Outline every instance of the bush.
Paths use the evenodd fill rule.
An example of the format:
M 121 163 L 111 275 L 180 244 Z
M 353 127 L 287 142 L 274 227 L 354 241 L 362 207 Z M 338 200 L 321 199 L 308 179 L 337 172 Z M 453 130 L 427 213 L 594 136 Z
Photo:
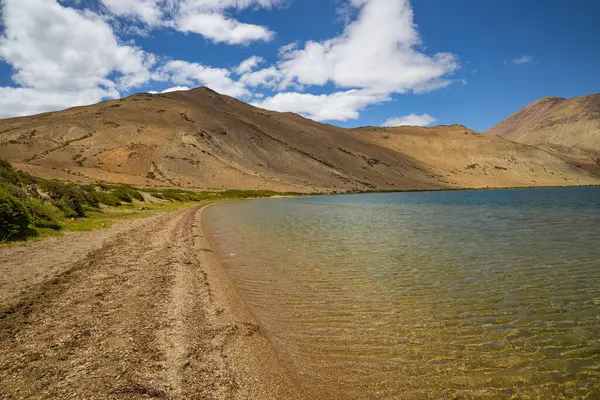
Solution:
M 105 192 L 97 192 L 97 194 L 100 203 L 105 205 L 114 207 L 119 206 L 122 204 L 118 197 L 111 193 Z
M 90 184 L 91 185 L 83 185 L 79 187 L 83 190 L 83 196 L 85 201 L 85 205 L 94 208 L 99 208 L 101 203 L 100 199 L 99 192 L 97 191 L 95 186 Z
M 0 183 L 6 183 L 16 185 L 35 183 L 36 179 L 32 176 L 26 173 L 17 170 L 7 161 L 0 159 Z
M 25 235 L 31 220 L 27 209 L 21 200 L 8 193 L 4 188 L 0 188 L 0 241 L 5 241 L 16 237 L 20 237 Z
M 171 201 L 180 202 L 194 201 L 194 193 L 175 189 L 149 189 L 148 192 L 153 196 L 160 199 L 165 200 Z
M 60 209 L 48 202 L 45 202 L 39 199 L 33 198 L 29 198 L 23 201 L 30 215 L 30 221 L 35 227 L 44 228 L 49 228 L 57 230 L 62 229 L 59 220 L 63 215 Z
M 270 197 L 279 194 L 279 193 L 273 191 L 265 190 L 226 190 L 219 193 L 220 197 L 225 198 L 239 199 L 246 198 L 255 198 Z
M 91 205 L 87 196 L 87 192 L 81 187 L 74 184 L 68 184 L 57 181 L 42 181 L 40 185 L 44 191 L 48 193 L 50 197 L 54 200 L 56 206 L 62 210 L 68 217 L 70 213 L 69 209 L 74 212 L 76 217 L 84 217 L 86 214 L 86 205 Z
M 111 193 L 116 196 L 120 200 L 124 202 L 131 203 L 135 199 L 140 201 L 144 201 L 144 198 L 142 194 L 131 186 L 123 185 L 116 188 Z
M 79 217 L 79 214 L 71 207 L 71 203 L 67 197 L 63 197 L 52 201 L 52 204 L 56 207 L 61 210 L 61 211 L 66 218 L 74 218 Z
M 176 190 L 166 189 L 159 192 L 152 193 L 152 195 L 161 199 L 166 200 L 172 201 L 183 202 L 187 200 L 186 195 Z

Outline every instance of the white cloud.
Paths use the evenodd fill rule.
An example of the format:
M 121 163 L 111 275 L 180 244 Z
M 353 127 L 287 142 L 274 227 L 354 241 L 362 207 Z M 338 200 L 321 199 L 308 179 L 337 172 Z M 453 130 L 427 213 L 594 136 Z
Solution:
M 154 94 L 163 93 L 168 93 L 178 91 L 186 91 L 190 90 L 190 88 L 186 86 L 177 86 L 175 87 L 171 87 L 164 90 L 160 92 L 154 91 L 149 91 L 148 93 Z
M 279 4 L 283 0 L 100 0 L 105 7 L 113 14 L 120 17 L 127 17 L 139 20 L 151 27 L 161 26 L 175 29 L 185 33 L 197 33 L 216 43 L 239 44 L 248 44 L 254 41 L 269 41 L 274 37 L 274 32 L 264 26 L 245 23 L 229 16 L 227 11 L 246 9 L 251 7 L 260 8 L 270 8 Z
M 248 44 L 254 41 L 270 41 L 274 36 L 274 32 L 264 26 L 245 23 L 239 21 L 226 15 L 226 10 L 233 9 L 246 9 L 250 7 L 269 8 L 279 4 L 282 0 L 171 0 L 176 2 L 176 10 L 174 20 L 174 25 L 177 30 L 201 34 L 208 39 L 218 43 L 237 44 Z
M 293 111 L 317 120 L 345 120 L 358 118 L 361 111 L 369 105 L 389 100 L 391 94 L 408 92 L 424 93 L 445 87 L 454 82 L 446 77 L 460 67 L 456 57 L 449 53 L 426 54 L 420 50 L 421 40 L 413 20 L 413 14 L 408 0 L 349 0 L 348 4 L 358 11 L 356 19 L 347 25 L 341 35 L 321 42 L 309 41 L 302 46 L 292 43 L 279 49 L 280 62 L 274 66 L 242 75 L 240 81 L 249 87 L 264 86 L 281 90 L 291 87 L 322 86 L 332 82 L 336 87 L 352 89 L 321 95 L 292 92 L 280 93 L 253 104 L 277 111 Z M 346 9 L 345 16 L 353 16 L 352 10 Z M 422 118 L 417 122 L 427 123 L 425 116 L 415 116 Z
M 399 117 L 390 118 L 381 125 L 384 127 L 407 126 L 426 126 L 430 125 L 436 121 L 437 119 L 428 114 L 418 115 L 413 113 L 411 114 Z
M 159 81 L 169 81 L 178 85 L 195 86 L 204 85 L 220 93 L 240 98 L 248 97 L 252 94 L 246 89 L 242 83 L 234 81 L 230 76 L 230 72 L 226 69 L 208 67 L 201 64 L 188 62 L 179 60 L 173 60 L 160 67 L 152 78 Z
M 3 98 L 7 98 L 15 104 L 4 105 L 2 112 L 4 116 L 54 110 L 69 106 L 96 102 L 106 97 L 119 97 L 119 91 L 139 86 L 150 79 L 150 68 L 155 62 L 154 56 L 134 47 L 121 44 L 115 36 L 110 26 L 98 15 L 89 11 L 80 11 L 61 5 L 54 0 L 3 0 L 2 5 L 3 33 L 0 37 L 0 57 L 14 69 L 13 80 L 20 88 L 1 87 Z
M 518 65 L 526 64 L 530 63 L 534 61 L 534 57 L 525 55 L 520 57 L 512 59 L 511 61 L 513 64 Z
M 191 32 L 200 34 L 209 39 L 217 43 L 221 42 L 229 44 L 247 44 L 253 41 L 270 41 L 275 34 L 266 27 L 257 25 L 242 23 L 234 19 L 228 18 L 222 14 L 216 13 L 198 13 L 185 15 L 180 18 L 177 23 L 177 30 L 184 32 Z
M 161 22 L 162 16 L 161 5 L 158 0 L 101 0 L 102 4 L 108 8 L 114 15 L 133 17 L 137 18 L 149 25 L 157 25 Z
M 283 77 L 280 71 L 274 67 L 271 67 L 252 72 L 249 72 L 241 76 L 240 80 L 243 84 L 248 86 L 254 88 L 261 85 L 271 88 L 276 87 Z
M 174 87 L 168 88 L 162 91 L 161 93 L 167 93 L 177 91 L 185 91 L 190 90 L 190 88 L 185 86 L 178 86 Z
M 278 54 L 282 57 L 286 57 L 286 55 L 297 49 L 299 45 L 297 42 L 293 42 L 286 45 L 282 46 L 278 49 Z
M 257 56 L 252 56 L 243 61 L 236 67 L 235 72 L 240 75 L 253 71 L 259 64 L 265 61 L 264 58 Z
M 75 91 L 69 91 L 41 90 L 29 88 L 0 87 L 0 118 L 30 115 L 50 111 L 59 110 L 70 107 L 85 105 L 96 103 L 105 98 L 118 98 L 118 92 L 104 90 L 99 87 Z
M 252 104 L 259 107 L 282 112 L 290 111 L 299 113 L 307 117 L 318 121 L 331 120 L 344 120 L 357 119 L 364 108 L 371 104 L 389 101 L 388 94 L 377 93 L 366 90 L 351 90 L 342 92 L 336 92 L 329 94 L 316 95 L 304 93 L 291 92 L 281 93 Z
M 20 85 L 41 89 L 74 90 L 99 86 L 128 88 L 138 86 L 149 80 L 150 74 L 148 69 L 154 62 L 154 58 L 137 48 L 119 44 L 110 26 L 97 15 L 90 12 L 83 12 L 61 6 L 55 0 L 4 0 L 3 5 L 4 34 L 0 39 L 0 56 L 16 70 L 13 80 Z M 120 75 L 114 82 L 106 77 L 114 71 Z
M 269 8 L 281 4 L 283 0 L 181 0 L 179 1 L 175 0 L 176 3 L 180 3 L 180 8 L 186 11 L 189 10 L 222 10 L 230 8 L 245 9 L 254 6 L 264 8 Z
M 306 85 L 324 85 L 330 81 L 339 87 L 355 88 L 360 87 L 381 91 L 401 93 L 411 90 L 421 90 L 428 87 L 439 88 L 451 83 L 444 76 L 454 71 L 459 67 L 456 57 L 449 53 L 439 53 L 428 55 L 420 51 L 419 46 L 421 42 L 417 29 L 413 22 L 413 14 L 408 0 L 351 0 L 352 5 L 360 8 L 358 18 L 347 26 L 340 36 L 321 42 L 308 41 L 302 49 L 292 48 L 280 49 L 284 60 L 277 65 L 285 76 L 282 87 L 294 82 Z

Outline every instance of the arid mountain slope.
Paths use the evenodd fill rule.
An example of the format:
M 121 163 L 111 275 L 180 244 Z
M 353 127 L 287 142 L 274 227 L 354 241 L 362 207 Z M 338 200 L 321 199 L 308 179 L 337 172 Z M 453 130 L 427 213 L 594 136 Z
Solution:
M 587 156 L 600 157 L 600 94 L 566 99 L 558 97 L 545 97 L 536 101 L 525 107 L 490 129 L 485 133 L 499 136 L 513 141 L 550 149 L 564 153 Z
M 199 88 L 190 91 L 161 94 L 138 94 L 126 98 L 68 110 L 0 121 L 0 158 L 6 158 L 20 168 L 43 177 L 84 181 L 102 181 L 161 186 L 184 186 L 206 188 L 270 189 L 282 191 L 323 191 L 427 189 L 436 188 L 598 184 L 595 177 L 543 151 L 497 138 L 462 132 L 466 128 L 444 127 L 430 129 L 392 128 L 394 140 L 384 140 L 385 129 L 367 128 L 349 130 L 312 121 L 291 113 L 278 113 L 257 108 L 205 88 Z M 508 167 L 499 163 L 498 158 L 513 156 L 518 162 Z M 508 169 L 490 170 L 496 166 Z
M 352 130 L 353 134 L 368 138 L 371 142 L 395 151 L 408 158 L 417 157 L 419 163 L 428 170 L 436 172 L 443 182 L 453 187 L 507 187 L 574 184 L 573 179 L 578 182 L 589 182 L 588 178 L 583 178 L 576 167 L 547 152 L 531 146 L 522 145 L 494 136 L 487 136 L 460 125 L 429 127 L 363 128 Z

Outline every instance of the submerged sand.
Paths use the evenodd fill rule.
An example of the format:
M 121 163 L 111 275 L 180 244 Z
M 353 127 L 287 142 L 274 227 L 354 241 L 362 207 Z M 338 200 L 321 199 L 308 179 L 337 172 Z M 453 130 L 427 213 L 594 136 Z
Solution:
M 267 337 L 239 296 L 231 281 L 215 259 L 201 226 L 201 217 L 204 205 L 138 220 L 123 222 L 102 231 L 75 233 L 22 246 L 0 248 L 0 398 L 14 399 L 21 398 L 62 399 L 67 398 L 106 399 L 160 398 L 165 399 L 297 399 L 301 391 L 292 376 L 278 359 Z

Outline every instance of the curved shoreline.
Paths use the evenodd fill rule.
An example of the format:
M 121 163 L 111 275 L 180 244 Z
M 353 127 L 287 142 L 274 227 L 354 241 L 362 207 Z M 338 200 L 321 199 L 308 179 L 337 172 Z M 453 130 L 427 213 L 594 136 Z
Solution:
M 212 299 L 214 306 L 219 307 L 218 324 L 226 323 L 244 327 L 247 333 L 236 337 L 225 350 L 227 358 L 231 363 L 234 371 L 238 378 L 240 386 L 236 397 L 240 399 L 305 399 L 299 386 L 292 373 L 278 356 L 267 334 L 260 325 L 257 319 L 243 299 L 233 281 L 217 258 L 212 249 L 209 236 L 203 226 L 203 216 L 206 209 L 210 207 L 222 203 L 216 202 L 202 206 L 195 217 L 198 223 L 194 225 L 195 247 L 198 251 L 198 258 L 206 274 L 206 278 L 213 290 Z
M 18 246 L 0 248 L 0 398 L 28 398 L 51 399 L 74 398 L 99 399 L 140 399 L 149 397 L 172 400 L 195 399 L 233 400 L 252 399 L 302 399 L 302 391 L 277 357 L 267 337 L 238 295 L 236 289 L 208 247 L 209 243 L 202 229 L 202 210 L 208 206 L 195 205 L 181 210 L 123 222 L 100 231 L 76 233 Z

